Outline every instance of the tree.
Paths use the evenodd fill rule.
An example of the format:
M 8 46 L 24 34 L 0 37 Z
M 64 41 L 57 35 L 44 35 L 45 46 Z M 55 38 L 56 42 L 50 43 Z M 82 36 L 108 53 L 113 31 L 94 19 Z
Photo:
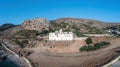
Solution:
M 42 32 L 39 32 L 39 35 L 43 36 L 48 34 L 50 32 L 47 30 L 42 30 Z
M 19 40 L 17 39 L 15 39 L 15 43 L 17 44 L 21 44 Z
M 88 50 L 88 46 L 83 46 L 78 50 L 83 51 L 87 51 Z
M 91 38 L 90 37 L 85 40 L 88 46 L 89 45 L 93 43 L 93 42 Z

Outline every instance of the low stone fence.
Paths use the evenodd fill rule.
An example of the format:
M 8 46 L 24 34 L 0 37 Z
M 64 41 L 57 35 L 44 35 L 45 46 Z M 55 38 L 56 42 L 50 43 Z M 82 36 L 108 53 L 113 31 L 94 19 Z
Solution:
M 75 38 L 72 40 L 85 40 L 89 37 L 80 37 L 79 38 Z
M 71 41 L 49 41 L 44 44 L 44 46 L 67 46 L 71 44 L 73 44 L 74 41 L 73 40 Z

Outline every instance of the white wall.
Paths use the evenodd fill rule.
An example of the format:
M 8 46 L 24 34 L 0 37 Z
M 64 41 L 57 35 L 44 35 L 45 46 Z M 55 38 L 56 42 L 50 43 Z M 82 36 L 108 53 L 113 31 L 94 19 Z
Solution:
M 73 40 L 73 34 L 61 34 L 49 33 L 49 40 L 51 40 L 62 41 L 67 40 Z

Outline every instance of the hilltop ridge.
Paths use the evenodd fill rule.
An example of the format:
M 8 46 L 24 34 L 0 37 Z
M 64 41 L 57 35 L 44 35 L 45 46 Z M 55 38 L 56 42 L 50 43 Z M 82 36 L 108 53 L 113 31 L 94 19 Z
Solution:
M 90 25 L 92 27 L 96 27 L 100 29 L 104 28 L 105 27 L 115 25 L 119 25 L 120 23 L 114 23 L 110 22 L 112 23 L 108 22 L 105 22 L 97 20 L 90 19 L 80 18 L 59 18 L 55 20 L 52 21 L 59 23 L 62 22 L 72 23 L 79 24 L 83 24 Z
M 45 31 L 46 33 L 46 31 L 53 32 L 60 29 L 61 27 L 63 30 L 64 31 L 71 31 L 75 33 L 79 33 L 80 35 L 80 31 L 82 33 L 95 33 L 99 34 L 100 33 L 104 33 L 104 29 L 103 31 L 102 29 L 107 27 L 110 26 L 120 25 L 120 23 L 109 23 L 96 20 L 91 19 L 77 18 L 59 18 L 55 20 L 51 20 L 49 21 L 45 18 L 33 18 L 35 19 L 31 19 L 23 21 L 24 22 L 20 25 L 10 28 L 5 29 L 5 30 L 0 32 L 0 34 L 4 35 L 3 34 L 3 33 L 7 35 L 8 32 L 13 35 L 20 30 L 35 30 L 41 32 Z M 4 25 L 0 27 L 3 29 L 4 27 Z M 14 30 L 14 33 L 13 32 L 12 30 Z

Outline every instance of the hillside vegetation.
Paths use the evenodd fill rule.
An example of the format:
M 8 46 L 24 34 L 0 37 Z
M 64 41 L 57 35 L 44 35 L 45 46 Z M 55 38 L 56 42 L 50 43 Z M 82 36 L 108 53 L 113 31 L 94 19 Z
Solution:
M 50 32 L 58 31 L 59 29 L 63 29 L 64 32 L 70 32 L 71 31 L 78 37 L 85 36 L 82 34 L 90 34 L 91 33 L 96 34 L 100 34 L 104 33 L 102 29 L 98 29 L 97 27 L 91 27 L 90 25 L 84 24 L 79 24 L 71 23 L 63 22 L 59 23 L 55 22 L 51 22 L 51 25 L 49 29 Z
M 111 23 L 107 22 L 104 22 L 96 20 L 89 19 L 79 18 L 61 18 L 54 20 L 54 21 L 58 23 L 65 22 L 77 25 L 82 24 L 90 25 L 92 27 L 96 27 L 100 29 L 104 28 L 104 27 L 116 25 L 120 25 L 120 23 L 116 23 L 112 22 Z
M 36 19 L 31 19 L 30 25 L 28 22 L 28 25 L 30 28 L 31 24 L 34 24 L 32 27 L 34 28 L 34 26 L 36 27 L 34 30 L 37 29 L 38 33 L 40 36 L 45 36 L 50 32 L 52 32 L 60 30 L 62 28 L 64 32 L 73 32 L 77 38 L 78 37 L 85 36 L 82 34 L 101 34 L 105 33 L 106 28 L 105 30 L 105 28 L 109 26 L 120 25 L 120 24 L 116 23 L 112 24 L 114 23 L 107 23 L 95 20 L 86 19 L 76 18 L 61 18 L 54 20 L 47 22 L 49 23 L 43 23 L 47 21 L 48 20 L 41 22 L 43 21 L 38 18 L 34 18 Z M 24 25 L 25 26 L 21 25 L 23 26 L 18 25 L 20 26 L 16 26 L 12 24 L 3 24 L 5 25 L 1 25 L 0 28 L 0 35 L 6 35 L 4 36 L 10 35 L 8 36 L 13 35 L 11 36 L 15 35 L 14 36 L 18 34 L 15 34 L 21 30 L 25 30 L 23 31 L 27 30 L 26 31 L 30 29 L 26 29 L 26 26 Z M 37 27 L 38 25 L 34 25 L 36 24 L 38 24 L 42 26 L 38 27 L 42 29 L 39 29 L 42 31 L 38 31 L 38 30 Z M 46 25 L 45 27 L 43 26 L 42 25 Z

